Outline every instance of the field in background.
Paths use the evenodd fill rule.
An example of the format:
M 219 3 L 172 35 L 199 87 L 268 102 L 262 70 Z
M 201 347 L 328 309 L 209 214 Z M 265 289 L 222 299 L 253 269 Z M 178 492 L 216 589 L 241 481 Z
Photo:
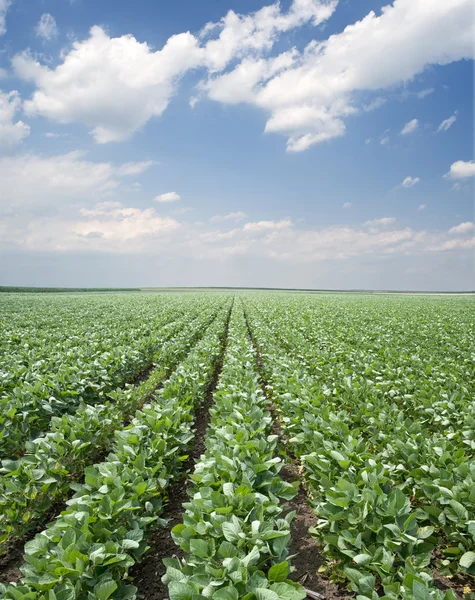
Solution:
M 10 293 L 0 294 L 0 459 L 0 597 L 12 599 L 135 598 L 182 600 L 302 600 L 313 590 L 329 598 L 436 600 L 475 596 L 475 301 L 466 294 L 320 293 L 222 289 L 185 291 L 170 288 L 108 293 Z

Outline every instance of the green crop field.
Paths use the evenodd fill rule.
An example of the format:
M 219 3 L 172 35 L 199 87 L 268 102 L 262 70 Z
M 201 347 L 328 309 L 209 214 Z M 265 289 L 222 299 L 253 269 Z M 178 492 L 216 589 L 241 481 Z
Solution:
M 475 599 L 475 305 L 473 296 L 451 296 L 287 293 L 258 291 L 67 293 L 0 293 L 0 598 L 12 600 L 104 600 L 113 599 L 228 600 L 379 599 L 438 600 Z

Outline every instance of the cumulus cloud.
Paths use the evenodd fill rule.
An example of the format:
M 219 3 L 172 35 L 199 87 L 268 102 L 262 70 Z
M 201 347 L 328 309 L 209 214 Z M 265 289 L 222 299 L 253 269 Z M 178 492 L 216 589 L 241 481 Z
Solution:
M 187 32 L 171 36 L 162 48 L 155 51 L 129 34 L 112 39 L 101 27 L 93 27 L 87 40 L 74 42 L 71 49 L 63 54 L 59 65 L 53 69 L 41 64 L 27 52 L 16 56 L 13 63 L 17 75 L 35 83 L 37 89 L 24 106 L 28 115 L 41 115 L 61 123 L 80 122 L 87 126 L 98 143 L 124 140 L 140 129 L 152 118 L 162 115 L 176 90 L 180 78 L 191 69 L 202 68 L 208 72 L 192 99 L 193 106 L 203 95 L 222 103 L 246 102 L 264 110 L 269 115 L 264 131 L 286 135 L 288 151 L 303 151 L 312 145 L 343 136 L 347 118 L 381 106 L 384 100 L 381 95 L 368 104 L 360 105 L 361 92 L 379 92 L 410 81 L 430 65 L 448 63 L 473 56 L 473 13 L 470 0 L 432 0 L 395 0 L 378 14 L 372 11 L 363 19 L 322 41 L 313 40 L 301 51 L 293 49 L 271 56 L 274 45 L 281 35 L 305 24 L 316 26 L 328 19 L 334 12 L 338 0 L 293 0 L 287 13 L 276 3 L 244 16 L 230 11 L 219 22 L 207 24 L 197 36 Z M 422 97 L 431 89 L 415 93 Z
M 346 202 L 343 204 L 343 208 L 348 209 L 346 208 L 351 208 L 352 206 L 352 202 Z
M 5 34 L 6 32 L 6 14 L 11 4 L 11 0 L 0 0 L 0 36 Z
M 413 187 L 419 183 L 420 182 L 420 178 L 419 177 L 415 177 L 407 176 L 400 185 L 401 187 L 405 188 L 409 188 Z
M 44 13 L 41 17 L 35 29 L 37 36 L 47 41 L 51 40 L 58 35 L 58 30 L 57 26 L 56 21 L 52 15 L 48 13 Z
M 15 121 L 15 116 L 21 107 L 21 100 L 17 91 L 5 93 L 0 90 L 0 154 L 3 149 L 17 145 L 30 134 L 30 127 L 21 120 Z
M 177 193 L 173 191 L 174 192 L 161 193 L 163 194 L 157 195 L 154 199 L 154 201 L 160 203 L 170 203 L 175 202 L 181 199 L 181 196 Z
M 456 111 L 453 115 L 443 121 L 442 122 L 439 126 L 437 132 L 444 132 L 446 131 L 455 123 L 456 119 L 457 112 Z
M 475 230 L 475 224 L 472 222 L 463 222 L 458 225 L 451 228 L 448 233 L 453 235 L 464 234 L 469 233 Z
M 151 118 L 161 116 L 167 107 L 181 77 L 192 68 L 203 67 L 213 73 L 223 70 L 231 60 L 260 52 L 268 52 L 276 41 L 278 34 L 309 22 L 317 24 L 331 16 L 337 0 L 294 0 L 288 12 L 283 14 L 278 3 L 247 15 L 239 15 L 231 11 L 218 23 L 208 24 L 197 37 L 187 32 L 171 36 L 162 48 L 154 52 L 147 43 L 141 43 L 131 35 L 112 38 L 99 26 L 91 28 L 89 39 L 74 42 L 71 49 L 62 56 L 62 62 L 53 69 L 39 63 L 28 51 L 13 58 L 13 66 L 18 76 L 34 82 L 37 88 L 31 99 L 25 102 L 24 108 L 28 115 L 41 115 L 59 123 L 79 122 L 89 127 L 96 142 L 103 143 L 125 140 L 145 125 Z M 271 68 L 266 71 L 270 76 L 276 71 Z
M 248 15 L 240 15 L 231 10 L 217 23 L 209 23 L 202 30 L 200 37 L 204 42 L 205 62 L 211 72 L 218 72 L 224 69 L 231 60 L 271 50 L 279 34 L 309 23 L 315 26 L 327 20 L 333 13 L 337 4 L 337 0 L 293 0 L 288 12 L 283 14 L 279 3 L 272 4 Z M 218 37 L 214 39 L 207 39 L 213 35 Z
M 475 176 L 475 161 L 465 161 L 459 160 L 452 164 L 448 173 L 444 175 L 445 178 L 457 180 L 462 179 L 466 179 Z
M 419 123 L 418 119 L 412 119 L 412 120 L 405 124 L 402 130 L 401 131 L 401 135 L 407 135 L 412 133 L 415 132 L 418 127 Z
M 321 42 L 313 41 L 300 53 L 292 57 L 292 65 L 270 76 L 262 64 L 248 57 L 243 74 L 241 63 L 235 67 L 235 78 L 228 73 L 211 77 L 204 83 L 209 96 L 224 102 L 234 102 L 242 87 L 246 88 L 246 100 L 271 114 L 264 131 L 281 133 L 288 137 L 288 151 L 301 151 L 314 144 L 345 134 L 345 118 L 358 113 L 357 92 L 386 89 L 411 80 L 431 64 L 445 64 L 473 56 L 472 32 L 473 28 L 473 13 L 470 0 L 458 0 L 448 3 L 444 0 L 395 0 L 392 5 L 385 6 L 379 16 L 372 11 L 363 19 Z
M 380 140 L 380 144 L 383 145 L 387 145 L 389 143 L 390 139 L 387 135 L 386 137 L 384 137 Z
M 419 211 L 423 211 L 427 208 L 427 204 L 420 204 L 418 208 Z
M 210 218 L 210 222 L 214 224 L 218 223 L 229 222 L 238 222 L 247 219 L 247 214 L 241 211 L 235 211 L 237 212 L 232 212 L 225 215 L 216 215 Z
M 161 115 L 165 110 L 174 91 L 176 82 L 183 73 L 199 64 L 199 50 L 196 38 L 188 32 L 170 37 L 163 48 L 155 52 L 145 43 L 140 43 L 131 35 L 111 39 L 102 28 L 96 26 L 91 29 L 89 39 L 74 42 L 71 51 L 65 54 L 62 64 L 52 69 L 39 63 L 30 53 L 25 52 L 13 58 L 13 64 L 16 74 L 24 79 L 33 81 L 38 86 L 31 99 L 24 102 L 24 110 L 29 116 L 40 115 L 63 124 L 79 122 L 89 127 L 96 142 L 101 143 L 125 140 L 142 127 L 150 118 Z

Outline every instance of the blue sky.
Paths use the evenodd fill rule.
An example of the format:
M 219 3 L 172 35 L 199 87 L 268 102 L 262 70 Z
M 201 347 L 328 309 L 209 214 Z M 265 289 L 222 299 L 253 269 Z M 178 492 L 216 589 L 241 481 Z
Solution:
M 137 286 L 198 285 L 445 290 L 475 289 L 474 255 L 475 247 L 473 132 L 473 13 L 470 0 L 406 0 L 357 2 L 346 0 L 289 0 L 282 3 L 178 0 L 173 2 L 90 0 L 0 0 L 0 253 L 0 285 Z

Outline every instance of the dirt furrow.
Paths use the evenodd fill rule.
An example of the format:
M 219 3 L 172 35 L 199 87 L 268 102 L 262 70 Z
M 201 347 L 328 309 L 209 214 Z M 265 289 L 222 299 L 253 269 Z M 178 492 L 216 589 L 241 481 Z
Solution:
M 249 336 L 256 352 L 256 358 L 262 390 L 268 401 L 268 409 L 273 419 L 273 433 L 278 436 L 281 455 L 286 464 L 281 473 L 282 478 L 289 483 L 299 481 L 296 497 L 286 503 L 290 511 L 295 511 L 296 515 L 291 524 L 291 532 L 290 553 L 295 556 L 292 562 L 294 570 L 290 576 L 293 580 L 302 584 L 305 588 L 323 596 L 327 600 L 352 598 L 351 594 L 342 587 L 334 584 L 320 574 L 318 570 L 325 562 L 325 558 L 321 555 L 315 541 L 309 533 L 309 529 L 317 524 L 317 518 L 309 503 L 308 495 L 299 463 L 288 447 L 288 441 L 283 433 L 279 419 L 268 388 L 268 383 L 265 376 L 261 352 L 252 332 L 246 311 L 244 310 L 245 318 Z
M 192 472 L 195 463 L 205 451 L 205 437 L 210 417 L 209 410 L 213 402 L 213 395 L 217 385 L 222 368 L 227 345 L 229 325 L 234 299 L 228 315 L 225 327 L 220 355 L 207 390 L 204 401 L 196 411 L 194 427 L 195 436 L 187 460 L 184 464 L 183 473 L 184 477 L 174 483 L 169 489 L 167 504 L 161 518 L 167 519 L 167 526 L 159 528 L 153 532 L 148 541 L 150 549 L 142 562 L 135 565 L 130 572 L 138 589 L 138 597 L 150 600 L 163 600 L 168 598 L 168 588 L 160 579 L 166 573 L 162 558 L 173 557 L 183 558 L 183 554 L 180 548 L 174 544 L 171 534 L 171 529 L 176 525 L 182 522 L 183 512 L 183 505 L 188 499 L 188 490 L 191 482 L 185 476 Z
M 24 535 L 11 540 L 5 550 L 0 556 L 0 584 L 15 583 L 21 580 L 22 575 L 20 568 L 24 561 L 23 559 L 25 543 L 31 540 L 45 528 L 45 523 L 49 523 L 56 519 L 59 514 L 66 508 L 65 502 L 58 502 L 39 523 Z M 138 375 L 131 380 L 128 384 L 136 386 L 148 379 L 157 365 L 154 362 L 149 365 Z M 156 386 L 151 389 L 147 397 L 137 408 L 140 409 L 164 384 L 167 379 L 177 367 L 176 363 L 171 368 L 167 370 L 167 373 Z M 109 450 L 104 450 L 91 455 L 91 464 L 95 464 L 103 461 L 109 452 Z M 195 336 L 198 340 L 205 334 L 208 327 L 213 322 L 217 315 L 215 314 L 207 325 Z M 131 415 L 124 417 L 124 427 L 131 423 Z M 77 479 L 77 474 L 70 476 L 71 481 Z M 197 417 L 197 434 L 199 430 L 199 421 Z M 126 388 L 124 383 L 122 389 Z

